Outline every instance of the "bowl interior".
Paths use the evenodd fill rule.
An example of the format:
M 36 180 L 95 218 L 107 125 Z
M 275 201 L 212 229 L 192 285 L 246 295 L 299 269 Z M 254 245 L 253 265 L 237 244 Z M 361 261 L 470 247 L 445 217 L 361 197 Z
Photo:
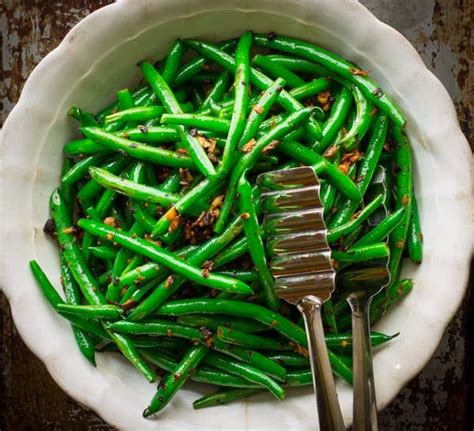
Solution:
M 442 143 L 454 132 L 435 120 L 450 107 L 426 107 L 431 98 L 446 97 L 442 88 L 431 89 L 430 74 L 420 75 L 420 60 L 411 47 L 397 48 L 397 33 L 382 46 L 373 43 L 380 31 L 392 32 L 359 5 L 346 2 L 344 7 L 326 2 L 283 2 L 279 9 L 264 0 L 247 9 L 214 3 L 214 10 L 206 10 L 202 2 L 164 2 L 139 7 L 129 2 L 129 14 L 120 13 L 121 3 L 108 7 L 108 20 L 95 13 L 69 34 L 63 43 L 68 45 L 59 55 L 39 66 L 37 74 L 48 72 L 41 91 L 31 85 L 24 90 L 35 102 L 26 121 L 22 144 L 14 156 L 25 161 L 15 173 L 21 188 L 11 193 L 13 216 L 26 215 L 27 226 L 20 232 L 11 232 L 11 239 L 24 241 L 20 269 L 25 272 L 27 259 L 36 258 L 55 282 L 59 279 L 57 251 L 41 230 L 48 215 L 48 197 L 58 184 L 63 145 L 69 139 L 77 137 L 77 124 L 65 115 L 68 108 L 75 105 L 93 112 L 106 105 L 117 90 L 135 85 L 140 77 L 135 63 L 145 58 L 156 60 L 164 55 L 175 38 L 199 38 L 217 41 L 237 36 L 249 29 L 259 32 L 276 32 L 309 40 L 359 64 L 398 102 L 408 117 L 408 129 L 414 153 L 416 190 L 418 196 L 425 241 L 425 261 L 419 268 L 406 264 L 403 275 L 415 278 L 416 287 L 406 300 L 395 306 L 377 327 L 388 334 L 400 332 L 400 336 L 375 354 L 375 371 L 378 398 L 382 407 L 392 398 L 403 384 L 419 370 L 436 346 L 447 320 L 439 318 L 437 301 L 441 296 L 443 287 L 455 280 L 454 291 L 463 294 L 462 278 L 454 273 L 465 270 L 459 256 L 465 242 L 462 233 L 443 222 L 447 217 L 442 210 L 450 206 L 455 221 L 458 213 L 461 226 L 465 221 L 465 196 L 454 196 L 463 174 L 451 157 L 446 160 Z M 156 421 L 141 419 L 141 412 L 154 393 L 155 385 L 150 385 L 129 365 L 114 354 L 98 354 L 98 368 L 93 369 L 83 361 L 76 349 L 69 326 L 49 310 L 29 274 L 22 273 L 18 279 L 23 288 L 9 294 L 12 303 L 25 303 L 24 309 L 13 307 L 16 322 L 29 345 L 46 364 L 54 378 L 78 400 L 97 410 L 105 419 L 121 428 L 136 429 L 299 429 L 315 429 L 316 411 L 310 388 L 291 391 L 283 404 L 264 395 L 217 409 L 193 411 L 190 403 L 211 388 L 204 385 L 188 384 Z M 338 391 L 346 423 L 351 419 L 351 389 L 339 380 Z M 40 346 L 25 326 L 36 325 L 38 337 L 47 342 Z M 454 310 L 461 297 L 453 295 L 443 300 Z M 420 361 L 406 360 L 422 350 L 426 352 Z M 405 55 L 405 67 L 400 67 L 398 55 Z M 412 91 L 427 96 L 422 100 L 411 95 Z M 450 173 L 443 182 L 436 173 Z M 434 333 L 434 338 L 425 339 L 419 334 Z M 452 246 L 446 251 L 446 240 Z M 445 271 L 433 270 L 442 266 Z

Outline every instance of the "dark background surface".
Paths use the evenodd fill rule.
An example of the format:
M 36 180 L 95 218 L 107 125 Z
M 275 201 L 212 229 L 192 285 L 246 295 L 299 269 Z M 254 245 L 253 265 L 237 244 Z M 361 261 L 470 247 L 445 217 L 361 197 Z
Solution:
M 380 415 L 380 430 L 473 430 L 472 371 L 474 320 L 472 316 L 474 300 L 469 290 L 462 306 L 447 331 L 436 353 L 420 375 L 416 377 Z M 472 50 L 471 28 L 474 8 L 471 0 L 362 0 L 379 18 L 396 28 L 410 40 L 424 59 L 426 65 L 440 78 L 454 100 L 462 129 L 473 147 L 471 114 L 473 97 Z M 7 300 L 0 293 L 0 365 L 1 369 L 0 392 L 0 430 L 111 430 L 95 413 L 77 404 L 53 382 L 42 363 L 26 347 L 15 330 Z M 66 0 L 60 1 L 0 0 L 0 23 L 2 43 L 2 81 L 0 87 L 3 121 L 18 99 L 23 85 L 34 66 L 52 49 L 57 46 L 71 27 L 92 11 L 110 2 L 105 0 Z

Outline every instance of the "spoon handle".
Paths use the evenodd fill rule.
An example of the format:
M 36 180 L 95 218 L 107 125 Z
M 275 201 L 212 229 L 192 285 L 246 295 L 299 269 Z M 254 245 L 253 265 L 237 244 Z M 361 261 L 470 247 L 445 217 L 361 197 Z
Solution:
M 376 398 L 371 350 L 369 313 L 368 312 L 371 299 L 365 295 L 350 295 L 347 299 L 352 310 L 353 355 L 353 392 L 354 396 L 353 405 L 353 431 L 378 431 Z
M 309 353 L 317 404 L 319 420 L 320 430 L 335 431 L 340 431 L 345 430 L 344 424 L 337 396 L 334 380 L 329 361 L 321 315 L 322 300 L 312 295 L 307 295 L 298 304 L 298 308 L 303 315 L 308 339 Z

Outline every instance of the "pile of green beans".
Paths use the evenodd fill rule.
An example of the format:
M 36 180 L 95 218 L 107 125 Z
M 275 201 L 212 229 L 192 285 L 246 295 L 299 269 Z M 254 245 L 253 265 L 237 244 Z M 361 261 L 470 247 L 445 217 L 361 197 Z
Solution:
M 95 351 L 120 351 L 150 383 L 160 377 L 158 390 L 142 415 L 149 417 L 164 408 L 188 379 L 218 386 L 218 391 L 193 402 L 196 409 L 217 405 L 266 391 L 282 401 L 286 387 L 312 384 L 305 333 L 297 309 L 276 298 L 268 265 L 256 179 L 260 172 L 308 165 L 313 167 L 321 180 L 321 195 L 335 269 L 355 267 L 373 260 L 389 258 L 390 283 L 373 301 L 370 318 L 376 323 L 389 306 L 412 290 L 412 280 L 399 278 L 405 250 L 415 264 L 422 261 L 422 238 L 418 209 L 413 190 L 411 155 L 402 111 L 360 67 L 310 43 L 288 37 L 247 32 L 238 39 L 216 44 L 195 40 L 175 40 L 166 57 L 154 64 L 146 60 L 138 64 L 144 81 L 138 88 L 118 90 L 115 101 L 94 115 L 73 106 L 67 114 L 78 121 L 83 138 L 65 143 L 61 182 L 50 198 L 50 215 L 44 230 L 58 245 L 63 297 L 34 260 L 29 265 L 48 303 L 71 324 L 80 353 L 95 367 Z M 326 340 L 334 373 L 352 383 L 350 311 L 337 289 L 332 300 L 325 305 Z M 387 343 L 393 336 L 372 332 L 372 345 Z

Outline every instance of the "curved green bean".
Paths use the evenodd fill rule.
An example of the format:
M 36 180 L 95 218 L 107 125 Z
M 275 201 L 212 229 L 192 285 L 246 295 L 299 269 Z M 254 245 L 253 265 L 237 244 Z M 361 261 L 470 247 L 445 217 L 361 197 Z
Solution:
M 250 74 L 250 49 L 252 44 L 253 36 L 252 32 L 245 32 L 239 40 L 235 57 L 234 95 L 235 99 L 230 125 L 230 129 L 226 141 L 222 158 L 221 170 L 228 173 L 233 163 L 233 158 L 245 128 L 245 119 L 247 114 L 248 102 L 248 97 Z
M 180 106 L 170 88 L 161 75 L 156 70 L 153 65 L 148 62 L 142 62 L 140 65 L 143 75 L 153 89 L 157 96 L 161 101 L 167 112 L 175 114 L 182 114 L 183 112 Z M 205 176 L 211 176 L 216 174 L 215 170 L 207 155 L 197 139 L 191 135 L 186 127 L 179 125 L 177 127 L 181 142 L 183 146 L 187 151 L 195 165 Z
M 255 164 L 264 148 L 278 140 L 290 131 L 294 129 L 310 117 L 313 108 L 306 108 L 289 115 L 284 121 L 257 140 L 249 152 L 243 154 L 235 166 L 231 174 L 227 191 L 223 205 L 218 219 L 214 228 L 214 232 L 221 232 L 233 205 L 237 187 L 239 180 L 247 169 L 251 169 Z
M 209 394 L 202 397 L 198 399 L 193 402 L 193 408 L 195 410 L 229 403 L 238 399 L 249 397 L 249 396 L 263 392 L 263 389 L 243 388 L 238 388 L 236 389 L 232 389 L 220 390 L 214 393 Z
M 322 131 L 323 136 L 321 140 L 313 145 L 314 152 L 322 154 L 335 139 L 346 119 L 350 109 L 353 99 L 352 93 L 346 87 L 342 87 L 338 94 L 336 95 L 335 100 L 331 106 L 329 117 L 324 124 Z
M 289 88 L 293 88 L 300 87 L 305 85 L 305 81 L 300 77 L 287 69 L 283 66 L 273 62 L 265 56 L 257 54 L 251 61 L 260 68 L 266 73 L 275 79 L 281 78 L 285 81 Z
M 248 285 L 243 282 L 211 273 L 205 274 L 197 267 L 189 264 L 180 259 L 174 254 L 164 249 L 158 247 L 152 243 L 140 238 L 134 238 L 123 232 L 106 225 L 90 220 L 84 219 L 80 219 L 77 224 L 83 229 L 101 238 L 115 242 L 132 251 L 142 255 L 150 259 L 171 269 L 175 272 L 192 281 L 209 287 L 239 293 L 252 293 L 252 289 Z
M 95 167 L 89 168 L 89 172 L 92 178 L 105 188 L 110 189 L 135 199 L 141 200 L 149 202 L 154 202 L 164 206 L 175 203 L 179 200 L 179 196 L 174 194 L 163 192 L 156 188 L 137 183 L 114 175 L 104 169 Z
M 259 225 L 252 194 L 252 188 L 246 179 L 244 173 L 240 179 L 237 189 L 239 195 L 240 211 L 241 217 L 243 221 L 244 232 L 247 239 L 249 253 L 254 264 L 262 287 L 266 303 L 270 309 L 277 310 L 280 305 L 280 301 L 277 296 L 273 287 L 274 283 L 273 278 L 268 267 L 263 240 L 260 233 L 262 229 Z
M 407 247 L 409 256 L 413 263 L 419 264 L 422 260 L 423 250 L 423 235 L 422 235 L 417 203 L 416 198 L 413 192 L 412 199 L 412 216 L 410 222 L 407 238 Z
M 87 137 L 106 148 L 116 151 L 122 154 L 126 154 L 136 159 L 156 163 L 165 166 L 188 168 L 194 168 L 194 164 L 190 157 L 171 151 L 158 148 L 126 139 L 104 131 L 98 128 L 82 128 L 81 130 Z
M 320 64 L 324 67 L 340 75 L 345 79 L 353 83 L 359 87 L 365 96 L 383 111 L 387 113 L 395 124 L 401 127 L 405 126 L 406 120 L 398 107 L 388 95 L 384 93 L 376 83 L 366 76 L 362 74 L 357 74 L 353 64 L 345 60 L 330 52 L 318 47 L 311 43 L 284 36 L 277 36 L 269 40 L 266 35 L 255 35 L 255 42 L 258 46 L 262 46 L 274 49 L 288 53 L 292 55 L 297 55 Z
M 207 347 L 201 345 L 191 347 L 177 366 L 166 378 L 160 381 L 157 392 L 152 399 L 149 406 L 144 410 L 143 414 L 144 418 L 148 417 L 164 408 L 175 394 L 184 384 L 197 366 L 205 357 L 208 352 Z
M 377 242 L 381 241 L 384 239 L 400 224 L 404 217 L 406 211 L 405 207 L 402 207 L 390 214 L 376 226 L 364 235 L 357 240 L 353 245 L 354 247 L 368 245 Z

